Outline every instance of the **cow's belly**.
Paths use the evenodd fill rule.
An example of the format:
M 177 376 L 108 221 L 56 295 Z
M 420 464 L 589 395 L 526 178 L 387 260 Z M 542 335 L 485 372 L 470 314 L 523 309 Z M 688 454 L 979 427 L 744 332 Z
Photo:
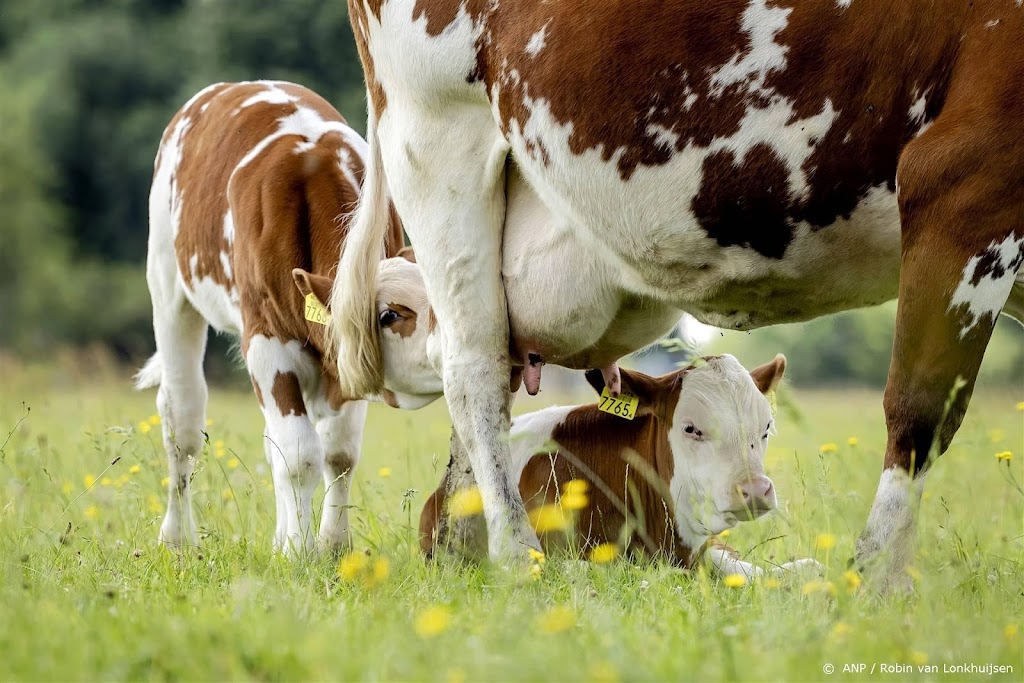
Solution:
M 536 354 L 546 362 L 581 369 L 604 366 L 663 337 L 678 321 L 683 312 L 660 300 L 633 294 L 623 289 L 621 279 L 614 263 L 580 240 L 580 235 L 568 222 L 557 219 L 513 167 L 508 182 L 508 200 L 503 242 L 503 274 L 510 325 L 514 362 L 525 362 L 528 354 Z
M 666 165 L 638 169 L 627 181 L 621 178 L 613 159 L 607 163 L 591 151 L 578 156 L 564 149 L 565 156 L 556 163 L 531 159 L 521 139 L 511 141 L 530 184 L 558 219 L 574 226 L 578 240 L 610 262 L 624 290 L 651 298 L 690 313 L 702 321 L 716 326 L 743 329 L 804 320 L 839 311 L 877 304 L 894 298 L 898 291 L 900 247 L 899 213 L 895 194 L 882 186 L 870 189 L 847 218 L 841 216 L 825 227 L 813 227 L 804 222 L 792 224 L 792 235 L 783 243 L 752 246 L 747 242 L 723 245 L 722 240 L 711 236 L 696 218 L 693 208 L 703 156 L 682 154 Z M 741 226 L 740 234 L 756 235 L 757 224 Z M 751 197 L 766 189 L 751 187 Z M 554 156 L 554 144 L 547 148 L 549 156 Z

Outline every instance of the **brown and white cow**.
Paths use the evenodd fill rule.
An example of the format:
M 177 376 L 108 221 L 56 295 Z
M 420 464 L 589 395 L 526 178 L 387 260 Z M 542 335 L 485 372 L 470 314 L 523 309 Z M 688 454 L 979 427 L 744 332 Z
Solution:
M 774 422 L 765 394 L 776 389 L 785 372 L 785 359 L 782 355 L 748 373 L 733 356 L 707 357 L 688 367 L 657 378 L 622 369 L 622 390 L 640 399 L 636 415 L 631 421 L 599 410 L 598 405 L 553 407 L 514 418 L 511 429 L 511 474 L 519 483 L 519 490 L 528 512 L 560 505 L 567 483 L 576 479 L 587 483 L 586 504 L 573 503 L 568 509 L 577 510 L 569 539 L 560 531 L 540 537 L 545 551 L 568 540 L 573 547 L 586 551 L 602 544 L 620 545 L 627 538 L 626 549 L 664 558 L 679 566 L 691 569 L 705 554 L 716 572 L 757 576 L 764 570 L 741 560 L 738 554 L 715 540 L 714 535 L 773 510 L 777 504 L 775 486 L 763 470 L 763 459 Z M 439 538 L 449 487 L 444 480 L 422 509 L 420 521 L 421 547 L 428 556 L 450 539 Z M 587 378 L 599 395 L 607 385 L 601 371 L 588 371 Z M 782 572 L 817 564 L 807 558 L 773 568 Z
M 313 547 L 311 498 L 322 471 L 326 489 L 319 539 L 322 546 L 333 549 L 349 543 L 347 510 L 349 482 L 360 453 L 366 403 L 346 402 L 339 391 L 335 363 L 324 351 L 325 328 L 304 318 L 304 296 L 316 285 L 308 273 L 326 275 L 335 270 L 348 216 L 359 197 L 367 146 L 332 106 L 310 90 L 286 82 L 260 82 L 214 84 L 195 95 L 172 119 L 161 140 L 151 191 L 147 279 L 152 299 L 157 352 L 137 375 L 138 388 L 160 385 L 157 399 L 170 471 L 168 506 L 159 540 L 173 546 L 196 543 L 196 526 L 191 509 L 190 478 L 203 447 L 207 393 L 203 364 L 208 327 L 239 337 L 245 362 L 265 418 L 265 453 L 272 470 L 277 508 L 275 547 L 285 553 Z M 387 230 L 387 254 L 392 255 L 404 246 L 400 223 L 392 215 Z M 327 301 L 329 289 L 314 291 L 321 301 Z
M 626 1 L 348 0 L 370 98 L 368 185 L 333 294 L 341 385 L 353 396 L 381 391 L 382 368 L 374 302 L 376 258 L 387 224 L 387 190 L 408 226 L 443 339 L 444 388 L 484 499 L 492 554 L 519 556 L 537 543 L 508 470 L 508 319 L 501 277 L 502 224 L 506 212 L 505 169 L 510 156 L 548 209 L 570 227 L 568 237 L 596 264 L 599 280 L 575 283 L 582 292 L 612 286 L 679 308 L 712 325 L 748 330 L 900 298 L 893 357 L 885 400 L 889 437 L 880 487 L 857 551 L 863 560 L 878 556 L 882 579 L 902 577 L 913 546 L 915 501 L 933 453 L 944 452 L 962 420 L 995 319 L 1003 311 L 1024 319 L 1024 117 L 1024 5 L 1018 0 L 960 2 L 848 0 L 632 0 Z

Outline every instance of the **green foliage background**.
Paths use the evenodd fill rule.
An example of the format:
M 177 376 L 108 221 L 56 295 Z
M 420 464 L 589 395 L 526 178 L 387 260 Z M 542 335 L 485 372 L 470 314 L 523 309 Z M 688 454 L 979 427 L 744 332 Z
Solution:
M 136 363 L 152 350 L 149 302 L 144 279 L 148 187 L 159 137 L 170 117 L 197 89 L 219 80 L 281 78 L 308 85 L 334 103 L 357 129 L 364 129 L 365 109 L 361 73 L 343 1 L 305 0 L 1 0 L 0 11 L 0 347 L 22 355 L 44 356 L 57 347 L 102 345 L 124 361 Z M 890 307 L 740 335 L 730 332 L 711 346 L 715 351 L 732 351 L 747 363 L 780 350 L 793 358 L 791 375 L 797 383 L 840 382 L 881 386 L 888 363 L 894 307 Z M 983 371 L 986 381 L 1019 386 L 1024 379 L 1024 335 L 1018 325 L 1002 321 Z M 213 352 L 212 363 L 224 372 L 224 353 Z

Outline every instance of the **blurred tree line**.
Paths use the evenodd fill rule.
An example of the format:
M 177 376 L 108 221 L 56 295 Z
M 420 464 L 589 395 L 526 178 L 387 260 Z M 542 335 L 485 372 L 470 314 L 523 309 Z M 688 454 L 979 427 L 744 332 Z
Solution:
M 102 344 L 123 360 L 136 362 L 153 350 L 149 302 L 144 277 L 148 192 L 158 140 L 171 115 L 197 90 L 214 81 L 277 78 L 303 83 L 326 96 L 359 131 L 366 125 L 362 76 L 343 0 L 0 0 L 0 221 L 0 347 L 19 354 L 40 356 L 60 347 Z M 830 378 L 869 384 L 882 383 L 891 341 L 891 309 L 822 320 L 811 327 L 789 326 L 756 333 L 747 341 L 800 357 L 793 369 L 794 377 L 826 381 Z M 1003 324 L 997 345 L 1019 381 L 1024 342 L 1019 332 Z M 224 353 L 210 353 L 210 362 L 224 368 Z

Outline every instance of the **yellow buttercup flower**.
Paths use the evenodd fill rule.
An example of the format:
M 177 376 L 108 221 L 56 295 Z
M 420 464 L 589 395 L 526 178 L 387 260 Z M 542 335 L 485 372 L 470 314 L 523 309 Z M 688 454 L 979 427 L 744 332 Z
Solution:
M 161 424 L 161 417 L 157 414 L 149 416 L 148 421 L 150 425 L 155 426 Z
M 474 486 L 470 488 L 457 490 L 451 497 L 448 504 L 450 515 L 455 518 L 461 518 L 473 516 L 482 513 L 483 509 L 483 503 L 482 496 L 478 488 Z
M 825 454 L 832 454 L 838 452 L 838 446 L 833 442 L 829 442 L 820 445 L 819 449 L 820 453 Z
M 141 466 L 137 464 L 133 465 L 129 468 L 129 473 L 132 474 L 137 474 L 141 472 Z
M 570 609 L 563 606 L 554 606 L 538 617 L 537 626 L 541 632 L 549 634 L 563 632 L 573 627 L 576 622 L 576 614 Z
M 544 553 L 533 548 L 528 548 L 528 553 L 531 559 L 535 562 L 539 564 L 544 564 L 546 561 L 546 557 Z
M 387 557 L 377 557 L 374 562 L 369 578 L 368 587 L 372 587 L 382 583 L 387 579 L 390 573 L 390 565 Z
M 919 570 L 912 566 L 909 565 L 905 567 L 906 573 L 911 577 L 913 581 L 917 582 L 921 580 L 922 576 Z
M 1017 625 L 1013 623 L 1007 625 L 1004 629 L 1004 634 L 1006 638 L 1012 640 L 1016 638 L 1018 634 L 1019 630 Z
M 562 488 L 562 492 L 567 495 L 574 494 L 586 494 L 589 489 L 589 484 L 586 480 L 578 479 L 574 479 L 565 483 Z
M 449 669 L 446 675 L 447 683 L 465 683 L 466 679 L 466 673 L 461 669 Z
M 847 442 L 848 446 L 852 447 L 856 447 L 859 443 L 859 438 L 855 436 L 852 436 L 848 437 Z
M 618 556 L 618 547 L 614 544 L 608 543 L 604 543 L 593 548 L 590 553 L 590 560 L 597 564 L 604 564 L 612 561 Z
M 208 418 L 205 423 L 207 428 L 213 425 L 213 420 Z
M 552 531 L 565 530 L 569 525 L 570 521 L 566 512 L 559 505 L 546 504 L 530 510 L 528 514 L 531 524 L 537 533 L 544 533 Z
M 391 476 L 392 472 L 391 467 L 381 467 L 378 471 L 378 476 L 382 478 L 387 478 Z
M 100 481 L 101 486 L 108 487 L 112 486 L 114 482 L 112 478 L 108 477 L 103 477 Z
M 742 574 L 735 573 L 727 575 L 723 579 L 724 585 L 731 588 L 740 588 L 747 584 L 747 578 Z
M 759 584 L 765 588 L 772 589 L 778 588 L 781 584 L 779 580 L 773 577 L 769 577 L 760 581 Z
M 912 662 L 916 665 L 921 666 L 927 663 L 928 657 L 926 653 L 918 651 L 914 651 L 910 653 L 910 658 Z
M 63 482 L 61 489 L 64 494 L 67 495 L 72 493 L 74 489 L 73 485 L 69 482 Z
M 240 461 L 236 458 L 232 458 L 227 461 L 226 465 L 230 469 L 235 469 L 240 465 Z
M 90 520 L 94 520 L 98 518 L 99 514 L 99 509 L 96 505 L 92 505 L 85 508 L 84 513 L 85 517 Z
M 862 579 L 858 572 L 854 570 L 848 570 L 843 573 L 843 578 L 848 591 L 852 592 L 858 589 L 862 584 Z
M 340 577 L 347 581 L 353 581 L 367 568 L 369 561 L 365 553 L 357 551 L 351 551 L 342 558 L 339 562 L 337 572 Z
M 234 499 L 234 495 L 233 491 L 229 488 L 225 488 L 222 492 L 222 499 L 225 501 L 229 501 Z
M 168 486 L 170 483 L 170 478 L 168 477 L 164 477 L 163 479 L 162 477 L 160 484 L 164 487 Z
M 96 478 L 93 474 L 89 474 L 84 477 L 83 481 L 86 488 L 92 487 L 96 482 Z
M 150 431 L 151 427 L 150 423 L 147 421 L 143 421 L 138 423 L 137 428 L 138 431 L 143 434 L 146 434 Z
M 529 574 L 531 579 L 535 581 L 540 579 L 542 572 L 542 568 L 540 564 L 535 563 L 530 566 Z
M 1007 462 L 1011 461 L 1013 457 L 1013 453 L 1010 451 L 1001 451 L 1003 452 L 996 453 L 994 457 L 1000 461 L 1007 461 Z
M 447 630 L 451 617 L 450 612 L 446 607 L 440 606 L 435 606 L 422 611 L 416 618 L 414 624 L 414 628 L 417 634 L 423 638 L 432 638 Z
M 824 533 L 817 535 L 815 543 L 815 547 L 820 550 L 828 550 L 835 547 L 837 540 L 835 535 L 830 533 Z
M 730 529 L 726 529 L 716 534 L 717 537 L 721 539 L 727 537 L 731 534 L 731 530 Z
M 573 511 L 585 508 L 588 504 L 588 496 L 584 493 L 566 493 L 561 496 L 560 504 L 563 509 Z
M 158 498 L 152 494 L 147 497 L 147 507 L 148 511 L 152 514 L 157 514 L 163 511 L 163 507 Z
M 367 588 L 371 588 L 384 582 L 390 574 L 390 565 L 388 559 L 382 556 L 375 558 L 372 565 L 369 558 L 364 552 L 356 551 L 350 551 L 338 562 L 337 575 L 346 582 L 355 583 L 360 583 Z
M 1024 401 L 1023 401 L 1016 403 L 1016 410 L 1019 411 L 1024 411 Z

